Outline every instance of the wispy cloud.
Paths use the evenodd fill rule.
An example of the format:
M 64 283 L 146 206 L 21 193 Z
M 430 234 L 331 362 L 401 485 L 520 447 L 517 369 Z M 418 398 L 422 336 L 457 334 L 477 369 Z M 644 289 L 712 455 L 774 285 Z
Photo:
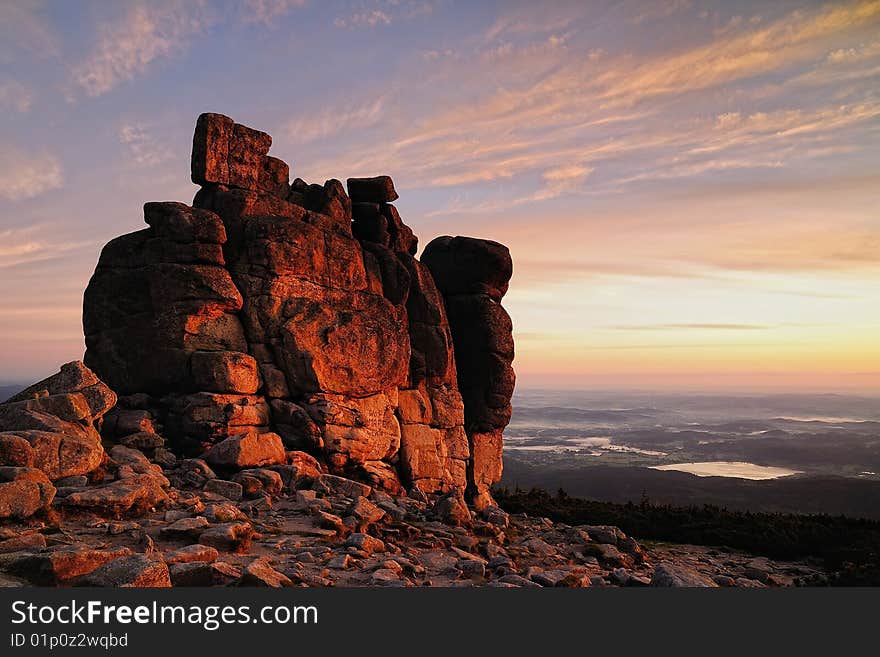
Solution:
M 378 9 L 372 9 L 372 10 L 356 12 L 346 17 L 337 17 L 334 21 L 335 26 L 341 28 L 374 27 L 380 25 L 390 25 L 392 21 L 391 15 L 385 11 Z
M 29 226 L 24 228 L 14 228 L 0 231 L 0 269 L 8 268 L 22 265 L 54 259 L 77 249 L 92 244 L 87 241 L 58 241 L 48 240 L 38 235 L 45 232 L 45 226 Z
M 188 3 L 181 0 L 169 0 L 162 2 L 133 4 L 121 19 L 100 24 L 96 46 L 87 59 L 72 67 L 73 83 L 89 96 L 101 96 L 120 84 L 146 72 L 152 64 L 186 50 L 193 36 L 203 32 L 213 21 L 213 14 L 204 0 L 194 0 Z
M 352 129 L 362 129 L 376 125 L 384 116 L 387 96 L 383 95 L 376 98 L 354 104 L 350 102 L 339 108 L 329 109 L 325 108 L 307 113 L 290 120 L 284 126 L 283 131 L 290 140 L 297 143 L 304 143 L 331 136 L 343 134 Z
M 174 151 L 167 145 L 159 142 L 151 133 L 149 127 L 143 123 L 136 122 L 132 123 L 125 123 L 120 126 L 118 133 L 119 140 L 127 149 L 131 157 L 137 165 L 150 166 L 155 166 L 171 159 L 174 155 Z
M 394 139 L 380 149 L 353 141 L 347 149 L 312 163 L 321 174 L 341 169 L 342 162 L 357 175 L 394 170 L 401 173 L 403 187 L 444 187 L 516 181 L 521 193 L 500 192 L 499 197 L 472 204 L 465 212 L 485 211 L 550 200 L 589 186 L 590 193 L 621 191 L 634 184 L 654 180 L 694 178 L 710 172 L 757 171 L 838 153 L 843 148 L 859 148 L 860 142 L 842 143 L 838 137 L 844 130 L 876 120 L 880 106 L 875 98 L 827 98 L 817 107 L 792 106 L 783 86 L 777 83 L 770 109 L 744 112 L 734 107 L 709 118 L 704 109 L 723 86 L 728 109 L 732 98 L 747 104 L 751 94 L 762 93 L 753 83 L 777 72 L 784 80 L 797 78 L 806 67 L 821 64 L 847 40 L 849 32 L 880 23 L 880 1 L 866 0 L 791 12 L 767 21 L 739 20 L 708 42 L 696 38 L 688 44 L 643 56 L 630 51 L 608 53 L 577 37 L 592 14 L 589 7 L 572 3 L 542 19 L 535 7 L 526 7 L 499 18 L 470 55 L 446 49 L 422 58 L 412 95 L 437 99 L 420 107 L 415 120 L 394 125 Z M 584 168 L 584 174 L 566 179 L 547 177 L 547 172 L 572 171 L 571 166 Z M 662 13 L 686 10 L 686 3 L 660 3 L 651 10 Z M 853 56 L 846 50 L 833 58 L 871 58 L 868 44 Z M 303 131 L 318 140 L 333 133 L 327 128 Z M 683 104 L 690 93 L 701 112 L 688 112 Z M 443 94 L 451 85 L 456 93 Z
M 51 190 L 60 188 L 63 184 L 63 172 L 59 158 L 49 151 L 31 152 L 10 144 L 4 144 L 0 150 L 0 196 L 11 201 L 18 201 L 33 198 Z
M 433 13 L 435 2 L 427 0 L 369 0 L 355 3 L 350 13 L 341 15 L 334 19 L 334 24 L 337 28 L 346 29 L 373 28 L 390 25 L 402 20 L 410 20 L 420 16 L 425 16 Z
M 271 27 L 279 19 L 294 9 L 302 8 L 308 5 L 308 0 L 245 0 L 242 10 L 242 17 L 245 23 L 256 23 Z

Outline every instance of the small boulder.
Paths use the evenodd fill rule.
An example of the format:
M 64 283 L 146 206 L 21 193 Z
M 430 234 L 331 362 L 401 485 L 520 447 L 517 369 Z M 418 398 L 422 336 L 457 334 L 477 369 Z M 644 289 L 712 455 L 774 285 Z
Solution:
M 243 495 L 243 489 L 242 484 L 217 478 L 208 480 L 205 484 L 203 489 L 205 492 L 214 493 L 233 501 L 238 501 L 242 499 Z
M 279 495 L 283 488 L 283 481 L 281 475 L 277 472 L 267 468 L 244 469 L 233 477 L 234 481 L 241 485 L 245 497 L 254 498 L 264 495 L 275 496 Z
M 346 539 L 345 546 L 354 547 L 368 554 L 385 551 L 385 543 L 379 539 L 364 533 L 353 533 Z
M 32 467 L 34 463 L 34 451 L 29 442 L 15 432 L 0 432 L 0 466 L 27 467 Z
M 354 498 L 359 497 L 369 497 L 372 491 L 371 487 L 365 484 L 349 479 L 340 476 L 325 474 L 318 480 L 326 484 L 332 494 Z
M 0 541 L 0 554 L 15 552 L 38 551 L 46 547 L 46 539 L 44 535 L 40 533 L 35 532 L 24 534 Z
M 385 512 L 379 507 L 363 497 L 358 497 L 347 510 L 347 515 L 354 517 L 359 528 L 364 528 L 369 525 L 377 522 L 385 516 Z
M 80 546 L 72 546 L 26 556 L 16 560 L 6 568 L 11 572 L 25 577 L 34 584 L 51 586 L 68 583 L 79 576 L 89 573 L 105 563 L 131 554 L 131 550 L 124 548 L 109 550 L 97 550 Z
M 430 511 L 430 515 L 447 525 L 466 527 L 473 527 L 473 519 L 462 494 L 459 490 L 443 496 L 438 499 Z
M 694 569 L 683 565 L 664 562 L 656 566 L 651 582 L 652 587 L 716 587 L 719 585 L 708 577 L 703 575 Z
M 25 519 L 40 511 L 48 508 L 54 498 L 56 490 L 43 471 L 35 468 L 5 466 L 0 468 L 0 519 L 7 518 Z
M 65 506 L 88 509 L 120 517 L 123 514 L 141 514 L 168 502 L 169 498 L 163 487 L 168 485 L 167 479 L 151 474 L 137 474 L 106 485 L 93 487 L 71 493 L 62 501 Z
M 254 532 L 252 525 L 247 522 L 229 522 L 208 529 L 199 536 L 199 543 L 213 547 L 220 551 L 236 553 L 245 553 L 249 550 Z
M 272 568 L 268 558 L 263 557 L 255 560 L 245 566 L 238 584 L 240 586 L 248 586 L 278 588 L 294 586 L 292 581 L 285 575 Z
M 209 523 L 206 517 L 200 516 L 194 517 L 182 518 L 167 526 L 160 529 L 160 538 L 168 540 L 195 540 L 209 527 Z
M 212 466 L 241 469 L 281 464 L 285 462 L 286 456 L 283 444 L 279 435 L 275 433 L 265 433 L 250 432 L 229 437 L 213 446 L 205 458 Z
M 80 586 L 126 588 L 166 588 L 171 586 L 171 582 L 168 568 L 165 562 L 161 560 L 152 559 L 142 554 L 134 554 L 109 561 L 81 578 L 75 583 Z
M 165 562 L 170 566 L 174 564 L 191 563 L 197 562 L 202 563 L 211 563 L 216 561 L 219 557 L 219 552 L 214 548 L 206 545 L 194 544 L 172 551 L 166 552 L 164 555 Z

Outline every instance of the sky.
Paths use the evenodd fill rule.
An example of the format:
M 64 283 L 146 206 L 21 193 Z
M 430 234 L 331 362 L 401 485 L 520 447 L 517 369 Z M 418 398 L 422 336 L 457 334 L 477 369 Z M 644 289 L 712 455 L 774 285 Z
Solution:
M 440 234 L 460 234 L 499 240 L 510 247 L 516 271 L 504 303 L 514 321 L 518 383 L 525 387 L 854 392 L 880 394 L 880 0 L 838 2 L 649 0 L 613 2 L 458 2 L 451 0 L 54 2 L 0 1 L 0 382 L 30 382 L 83 355 L 80 301 L 102 246 L 112 237 L 143 228 L 142 204 L 151 200 L 191 200 L 196 188 L 189 180 L 189 154 L 195 118 L 203 111 L 219 112 L 273 135 L 272 153 L 291 164 L 291 174 L 311 182 L 387 173 L 395 179 L 401 215 L 425 244 Z

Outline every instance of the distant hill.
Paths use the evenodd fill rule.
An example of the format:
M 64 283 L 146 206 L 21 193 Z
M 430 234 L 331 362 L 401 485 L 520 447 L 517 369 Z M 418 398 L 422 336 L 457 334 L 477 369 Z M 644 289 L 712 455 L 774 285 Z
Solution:
M 629 502 L 637 503 L 646 499 L 655 504 L 681 506 L 710 504 L 731 509 L 757 512 L 815 514 L 843 514 L 850 517 L 880 520 L 880 481 L 828 476 L 796 476 L 764 481 L 756 481 L 727 477 L 701 477 L 681 472 L 663 472 L 642 467 L 602 466 L 575 468 L 533 464 L 505 453 L 502 486 L 527 489 L 534 487 L 552 491 L 562 489 L 572 496 L 621 504 Z
M 27 386 L 23 384 L 19 385 L 0 385 L 0 402 L 5 401 L 22 390 Z

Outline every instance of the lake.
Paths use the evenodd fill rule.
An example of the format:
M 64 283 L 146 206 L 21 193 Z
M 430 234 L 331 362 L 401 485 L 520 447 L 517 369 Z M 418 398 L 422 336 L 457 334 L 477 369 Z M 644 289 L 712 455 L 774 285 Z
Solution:
M 651 466 L 651 469 L 666 471 L 680 471 L 703 477 L 716 476 L 756 480 L 763 480 L 774 479 L 799 474 L 800 471 L 779 467 L 762 466 L 746 462 L 714 461 L 716 462 L 700 462 L 671 464 Z

